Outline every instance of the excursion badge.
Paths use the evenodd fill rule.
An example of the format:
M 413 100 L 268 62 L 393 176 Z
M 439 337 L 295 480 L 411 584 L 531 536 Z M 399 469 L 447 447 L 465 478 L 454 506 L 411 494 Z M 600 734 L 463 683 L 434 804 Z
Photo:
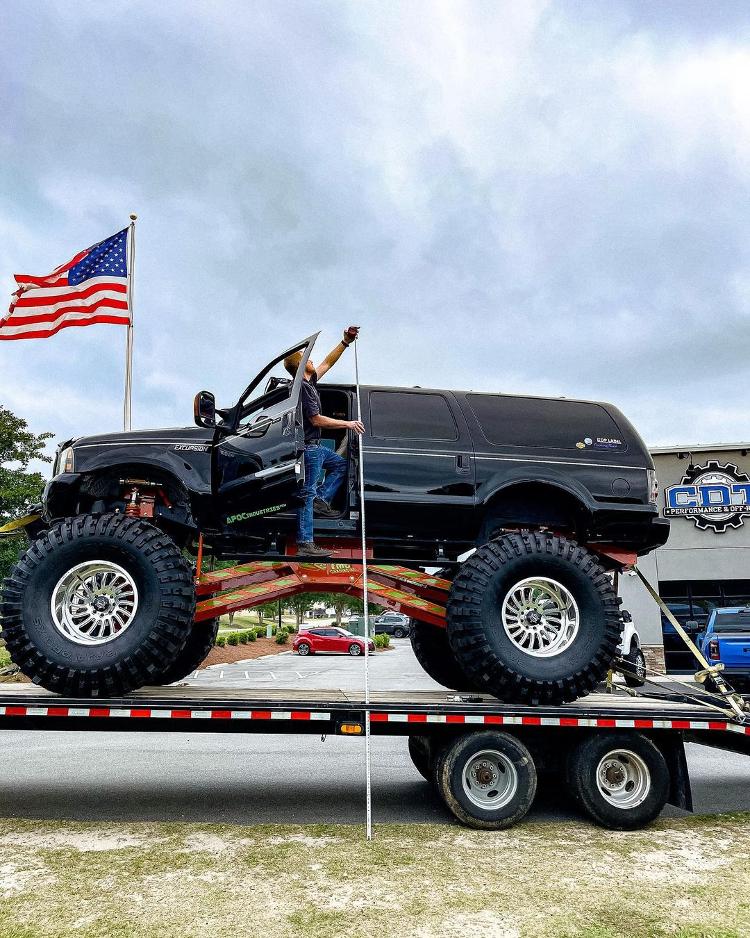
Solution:
M 664 517 L 683 517 L 692 519 L 700 530 L 712 529 L 717 533 L 721 533 L 731 527 L 736 528 L 744 524 L 744 516 L 750 514 L 750 476 L 741 472 L 735 464 L 721 464 L 716 461 L 709 461 L 703 466 L 689 466 L 680 484 L 665 487 Z

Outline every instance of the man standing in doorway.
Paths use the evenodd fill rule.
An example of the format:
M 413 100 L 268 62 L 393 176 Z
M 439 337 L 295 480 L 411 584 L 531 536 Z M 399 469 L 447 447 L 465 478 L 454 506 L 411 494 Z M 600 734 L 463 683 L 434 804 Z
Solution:
M 364 425 L 358 420 L 342 420 L 328 417 L 322 414 L 320 397 L 317 388 L 317 382 L 338 360 L 342 354 L 358 337 L 359 326 L 349 326 L 344 332 L 342 341 L 331 351 L 317 368 L 311 359 L 307 361 L 301 389 L 301 404 L 305 445 L 304 458 L 305 480 L 300 493 L 303 503 L 298 510 L 297 541 L 297 553 L 309 556 L 330 556 L 332 552 L 316 545 L 314 541 L 314 517 L 338 517 L 339 513 L 333 510 L 330 503 L 343 483 L 347 472 L 347 460 L 321 444 L 321 429 L 348 429 L 360 434 L 364 433 Z M 302 353 L 297 352 L 285 359 L 284 366 L 293 377 L 296 373 Z

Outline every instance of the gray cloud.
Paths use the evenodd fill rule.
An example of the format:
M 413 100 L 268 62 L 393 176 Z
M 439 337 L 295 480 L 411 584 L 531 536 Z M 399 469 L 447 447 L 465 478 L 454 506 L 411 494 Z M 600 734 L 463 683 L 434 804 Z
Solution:
M 135 415 L 140 426 L 189 422 L 193 391 L 210 386 L 227 402 L 278 348 L 322 327 L 321 353 L 349 320 L 363 324 L 362 374 L 368 382 L 480 388 L 613 399 L 653 444 L 747 438 L 747 419 L 741 401 L 750 335 L 747 212 L 750 145 L 750 44 L 744 5 L 687 4 L 611 3 L 606 14 L 586 3 L 371 2 L 133 3 L 114 12 L 94 2 L 66 3 L 9 1 L 0 12 L 7 53 L 0 64 L 0 289 L 8 295 L 13 271 L 44 273 L 82 247 L 124 226 L 130 210 L 139 211 Z M 119 426 L 124 334 L 113 326 L 63 332 L 49 341 L 0 343 L 0 399 L 43 428 L 63 436 Z M 339 365 L 340 380 L 352 378 L 351 361 Z

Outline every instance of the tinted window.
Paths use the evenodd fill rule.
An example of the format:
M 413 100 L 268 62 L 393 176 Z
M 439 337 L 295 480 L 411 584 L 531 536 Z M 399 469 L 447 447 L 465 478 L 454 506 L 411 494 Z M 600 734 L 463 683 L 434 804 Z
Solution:
M 713 626 L 716 632 L 726 632 L 730 631 L 745 632 L 750 631 L 750 610 L 746 613 L 725 613 L 718 611 Z
M 458 438 L 457 427 L 446 398 L 439 394 L 374 391 L 370 395 L 370 408 L 371 430 L 373 437 L 384 439 L 436 440 L 452 441 Z
M 477 420 L 486 439 L 494 445 L 589 451 L 626 450 L 617 423 L 599 404 L 555 399 L 523 398 L 501 395 L 469 394 L 466 399 Z

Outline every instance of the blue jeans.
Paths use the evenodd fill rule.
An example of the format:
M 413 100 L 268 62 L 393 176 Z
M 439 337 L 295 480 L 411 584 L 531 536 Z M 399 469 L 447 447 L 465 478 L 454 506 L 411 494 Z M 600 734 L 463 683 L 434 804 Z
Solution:
M 314 533 L 313 501 L 317 497 L 321 498 L 329 504 L 341 486 L 347 473 L 347 460 L 323 445 L 317 444 L 307 444 L 304 454 L 305 481 L 299 493 L 304 502 L 298 510 L 297 543 L 313 542 Z

